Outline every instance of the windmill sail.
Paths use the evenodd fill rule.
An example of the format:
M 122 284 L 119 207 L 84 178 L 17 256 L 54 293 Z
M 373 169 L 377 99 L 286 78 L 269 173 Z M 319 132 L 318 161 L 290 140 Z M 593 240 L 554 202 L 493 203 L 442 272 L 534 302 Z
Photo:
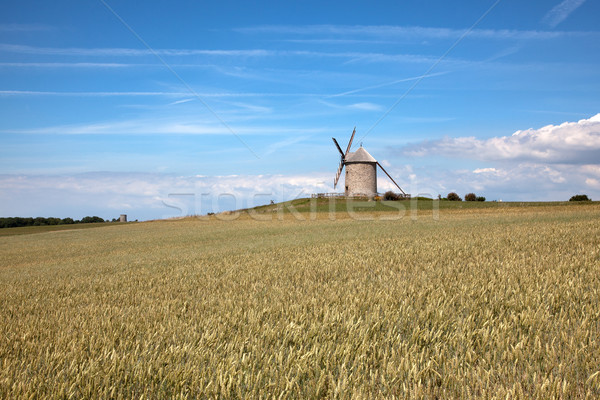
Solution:
M 354 127 L 354 129 L 347 147 L 346 152 L 344 155 L 345 158 L 348 154 L 351 148 L 352 143 L 355 135 L 356 129 L 356 127 Z
M 343 152 L 336 139 L 332 138 L 333 141 L 341 155 L 341 161 L 338 168 L 334 182 L 334 189 L 336 188 L 343 169 L 345 164 L 345 160 L 351 148 L 352 142 L 355 135 L 356 129 L 355 127 L 354 129 L 349 142 L 345 153 Z
M 342 157 L 343 158 L 344 158 L 344 154 L 336 139 L 334 138 L 332 138 L 333 141 L 336 146 Z
M 334 182 L 334 189 L 335 189 L 339 180 L 344 164 L 343 160 L 339 165 Z

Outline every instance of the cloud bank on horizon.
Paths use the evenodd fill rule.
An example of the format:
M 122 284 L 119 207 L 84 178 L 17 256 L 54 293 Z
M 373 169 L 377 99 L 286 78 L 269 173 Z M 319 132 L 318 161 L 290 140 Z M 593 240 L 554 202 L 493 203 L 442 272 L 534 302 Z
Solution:
M 567 200 L 571 194 L 586 193 L 597 199 L 600 192 L 600 113 L 590 118 L 577 121 L 517 131 L 511 135 L 486 139 L 467 137 L 444 138 L 434 141 L 426 141 L 405 146 L 398 150 L 402 155 L 413 158 L 428 157 L 446 157 L 452 159 L 480 161 L 483 165 L 471 170 L 457 168 L 441 172 L 438 176 L 441 182 L 452 182 L 452 186 L 467 191 L 471 189 L 493 194 L 495 198 L 509 200 Z M 430 187 L 435 184 L 429 180 Z

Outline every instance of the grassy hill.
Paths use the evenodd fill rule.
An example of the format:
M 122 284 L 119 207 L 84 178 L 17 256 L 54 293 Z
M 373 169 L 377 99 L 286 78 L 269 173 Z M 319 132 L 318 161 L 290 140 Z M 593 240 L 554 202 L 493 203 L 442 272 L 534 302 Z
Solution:
M 398 218 L 436 213 L 442 210 L 471 212 L 477 210 L 483 210 L 483 212 L 500 212 L 508 208 L 534 208 L 561 207 L 568 206 L 575 207 L 586 205 L 600 204 L 600 202 L 500 202 L 493 201 L 485 202 L 449 201 L 445 200 L 441 201 L 420 197 L 409 200 L 389 201 L 372 201 L 355 199 L 333 198 L 304 198 L 268 205 L 259 206 L 252 208 L 223 213 L 226 217 L 232 215 L 241 217 L 246 216 L 260 220 L 268 220 L 286 214 L 296 215 L 299 220 L 305 219 L 340 218 L 349 217 L 342 215 L 357 213 L 356 219 L 383 216 Z
M 326 210 L 312 219 L 305 199 L 291 202 L 303 219 L 290 210 L 278 214 L 276 206 L 265 206 L 228 221 L 229 215 L 107 226 L 98 228 L 0 237 L 0 398 L 59 397 L 293 398 L 340 397 L 421 398 L 597 398 L 600 394 L 600 236 L 600 204 L 558 204 L 464 203 L 441 206 L 438 215 L 422 206 L 413 219 L 408 211 L 401 218 L 398 209 L 365 211 L 358 214 L 339 211 L 332 220 Z

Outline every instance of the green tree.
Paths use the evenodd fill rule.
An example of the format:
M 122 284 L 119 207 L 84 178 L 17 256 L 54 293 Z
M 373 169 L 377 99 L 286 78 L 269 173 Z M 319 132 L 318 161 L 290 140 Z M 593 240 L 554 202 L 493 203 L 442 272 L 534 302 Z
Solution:
M 81 219 L 81 223 L 96 223 L 103 222 L 105 221 L 101 218 L 97 216 L 92 216 L 94 217 L 88 216 L 85 217 Z
M 583 195 L 575 195 L 571 197 L 569 201 L 591 201 L 586 194 L 581 194 Z
M 467 201 L 475 201 L 477 200 L 477 196 L 473 193 L 468 193 L 467 195 L 466 193 L 464 200 Z
M 462 201 L 462 199 L 458 194 L 454 192 L 450 192 L 447 196 L 447 200 L 452 201 Z

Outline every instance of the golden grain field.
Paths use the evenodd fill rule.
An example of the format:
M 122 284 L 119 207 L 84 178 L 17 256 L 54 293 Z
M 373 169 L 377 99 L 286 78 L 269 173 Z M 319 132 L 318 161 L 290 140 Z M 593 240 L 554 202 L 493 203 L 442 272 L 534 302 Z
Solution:
M 112 226 L 101 228 L 0 237 L 0 398 L 541 398 L 600 398 L 600 205 L 581 206 L 537 207 L 484 210 L 441 210 L 437 221 L 430 215 L 395 220 L 339 218 L 298 221 L 288 215 L 284 220 L 258 221 L 243 217 L 233 221 L 188 219 Z

